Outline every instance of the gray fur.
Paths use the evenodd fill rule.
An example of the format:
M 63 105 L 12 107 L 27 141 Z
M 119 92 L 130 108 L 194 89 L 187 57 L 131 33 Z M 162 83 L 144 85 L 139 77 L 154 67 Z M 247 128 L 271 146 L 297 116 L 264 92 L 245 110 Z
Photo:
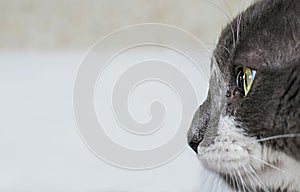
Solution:
M 236 121 L 238 128 L 242 130 L 245 136 L 259 139 L 279 135 L 295 133 L 300 133 L 300 93 L 299 89 L 300 81 L 300 0 L 261 0 L 251 6 L 236 18 L 223 30 L 213 55 L 214 61 L 212 65 L 215 67 L 211 76 L 209 93 L 205 102 L 200 107 L 195 114 L 191 127 L 188 133 L 188 141 L 191 147 L 196 151 L 199 145 L 209 147 L 214 141 L 218 134 L 217 126 L 220 116 L 230 116 Z M 300 162 L 300 137 L 293 137 L 289 138 L 274 139 L 260 142 L 261 145 L 265 145 L 276 151 L 283 152 L 288 156 Z M 242 97 L 237 90 L 235 84 L 236 68 L 240 66 L 246 66 L 257 70 L 256 77 L 248 96 Z M 271 191 L 283 191 L 289 189 L 277 189 L 267 186 Z M 226 181 L 232 185 L 231 178 L 226 177 Z

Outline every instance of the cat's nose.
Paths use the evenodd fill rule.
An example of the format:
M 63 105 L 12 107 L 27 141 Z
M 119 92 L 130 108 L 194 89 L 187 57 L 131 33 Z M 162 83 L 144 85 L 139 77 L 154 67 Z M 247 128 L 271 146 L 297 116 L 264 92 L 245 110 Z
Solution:
M 188 144 L 193 150 L 194 151 L 197 153 L 198 153 L 198 146 L 201 142 L 203 139 L 203 138 L 198 132 L 198 130 L 193 127 L 193 124 L 192 126 L 188 132 L 187 136 L 187 140 Z
M 198 153 L 198 149 L 197 151 L 198 147 L 198 146 L 200 142 L 197 142 L 193 140 L 189 141 L 188 142 L 189 146 L 197 153 Z
M 209 96 L 208 98 L 199 108 L 195 113 L 189 130 L 187 134 L 187 141 L 190 147 L 197 153 L 198 153 L 198 149 L 197 151 L 199 145 L 202 141 L 206 132 L 207 127 L 210 119 L 210 101 Z

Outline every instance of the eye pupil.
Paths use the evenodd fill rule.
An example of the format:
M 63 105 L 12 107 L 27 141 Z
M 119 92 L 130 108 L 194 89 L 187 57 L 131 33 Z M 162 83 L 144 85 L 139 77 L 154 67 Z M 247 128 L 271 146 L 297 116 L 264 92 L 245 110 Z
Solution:
M 239 91 L 244 95 L 244 74 L 242 70 L 241 69 L 238 73 L 236 81 L 236 84 Z
M 238 89 L 238 91 L 242 94 L 240 95 L 246 96 L 249 92 L 253 83 L 256 72 L 256 71 L 247 67 L 240 67 L 238 70 L 238 72 L 236 78 L 236 85 Z

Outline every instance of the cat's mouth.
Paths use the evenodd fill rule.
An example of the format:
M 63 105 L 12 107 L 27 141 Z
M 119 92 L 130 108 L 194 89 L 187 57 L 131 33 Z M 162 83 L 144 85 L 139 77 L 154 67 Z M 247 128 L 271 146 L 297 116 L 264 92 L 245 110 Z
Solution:
M 270 161 L 265 161 L 258 157 L 253 155 L 254 150 L 258 150 L 256 152 L 260 150 L 260 147 L 252 148 L 252 150 L 235 144 L 227 144 L 221 143 L 223 144 L 216 144 L 207 148 L 208 147 L 204 147 L 198 146 L 198 157 L 204 166 L 210 170 L 222 175 L 241 176 L 247 176 L 254 174 L 258 174 L 256 173 L 262 174 L 266 173 L 275 168 L 280 169 L 282 162 L 277 158 Z
M 225 174 L 230 174 L 234 173 L 242 174 L 246 174 L 247 171 L 249 171 L 250 161 L 250 156 L 248 151 L 240 146 L 232 144 L 223 145 L 225 144 L 220 145 L 216 144 L 217 145 L 211 146 L 208 148 L 199 146 L 198 149 L 198 157 L 205 167 L 215 172 Z

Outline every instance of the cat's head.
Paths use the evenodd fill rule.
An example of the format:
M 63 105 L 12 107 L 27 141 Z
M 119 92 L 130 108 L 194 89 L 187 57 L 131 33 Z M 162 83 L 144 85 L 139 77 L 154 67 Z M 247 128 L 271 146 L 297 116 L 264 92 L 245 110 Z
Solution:
M 251 6 L 230 23 L 223 31 L 214 52 L 211 65 L 210 86 L 206 101 L 201 105 L 195 114 L 188 135 L 188 141 L 193 150 L 197 152 L 200 160 L 207 168 L 220 174 L 230 184 L 235 187 L 264 188 L 273 189 L 277 188 L 298 189 L 293 182 L 300 178 L 300 89 L 300 0 L 261 0 Z M 291 173 L 280 175 L 282 170 Z

